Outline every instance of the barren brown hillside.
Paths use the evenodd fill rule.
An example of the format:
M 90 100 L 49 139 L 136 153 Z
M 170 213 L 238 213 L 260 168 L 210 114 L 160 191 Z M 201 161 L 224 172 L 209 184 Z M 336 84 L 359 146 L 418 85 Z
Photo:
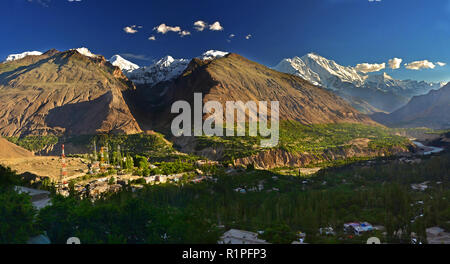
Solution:
M 134 89 L 134 87 L 118 68 L 114 67 L 101 56 L 93 58 L 82 55 L 75 50 L 60 52 L 52 50 L 40 56 L 28 56 L 20 60 L 0 64 L 0 135 L 7 136 L 15 136 L 31 134 L 93 134 L 101 132 L 111 132 L 136 133 L 142 131 L 131 114 L 122 94 L 123 91 Z
M 27 158 L 35 156 L 29 151 L 10 142 L 5 139 L 0 137 L 0 159 L 8 159 L 23 158 Z

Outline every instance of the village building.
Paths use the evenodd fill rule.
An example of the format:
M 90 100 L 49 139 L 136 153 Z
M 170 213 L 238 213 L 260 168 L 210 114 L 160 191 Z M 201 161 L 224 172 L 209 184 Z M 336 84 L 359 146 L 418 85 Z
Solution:
M 218 242 L 218 244 L 254 244 L 271 244 L 266 241 L 258 238 L 258 234 L 257 233 L 241 230 L 234 229 L 230 229 L 230 230 L 224 233 L 224 234 Z
M 344 229 L 347 233 L 351 233 L 356 235 L 360 235 L 364 233 L 369 232 L 374 230 L 373 226 L 369 223 L 365 222 L 360 222 L 362 223 L 356 222 L 352 222 L 354 223 L 348 223 L 344 224 Z

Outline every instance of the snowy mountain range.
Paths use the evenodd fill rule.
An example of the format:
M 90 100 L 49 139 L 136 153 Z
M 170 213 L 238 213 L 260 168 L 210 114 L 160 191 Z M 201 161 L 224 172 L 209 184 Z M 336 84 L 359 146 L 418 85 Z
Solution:
M 404 90 L 412 90 L 416 93 L 425 94 L 434 89 L 438 89 L 442 87 L 443 83 L 435 83 L 421 82 L 410 80 L 396 80 L 387 74 L 386 73 L 369 75 L 357 71 L 354 67 L 348 66 L 342 66 L 333 61 L 312 53 L 310 53 L 300 58 L 296 57 L 289 59 L 284 59 L 273 69 L 283 72 L 297 75 L 317 85 L 319 85 L 332 90 L 339 90 L 340 88 L 336 82 L 342 83 L 347 82 L 352 84 L 358 87 L 369 86 L 372 88 L 377 88 L 383 90 L 392 90 L 388 87 L 394 87 L 401 88 Z
M 38 56 L 43 54 L 42 52 L 36 51 L 29 51 L 18 54 L 12 54 L 8 56 L 7 55 L 6 62 L 18 60 L 23 58 L 27 56 Z
M 426 94 L 430 91 L 439 89 L 445 84 L 441 83 L 431 83 L 423 81 L 407 80 L 397 80 L 385 73 L 379 74 L 368 74 L 357 71 L 354 67 L 341 65 L 332 60 L 327 59 L 317 54 L 310 53 L 305 56 L 283 59 L 274 69 L 278 71 L 296 75 L 317 85 L 327 88 L 345 99 L 360 111 L 370 114 L 374 112 L 392 112 L 405 105 L 412 97 Z M 191 59 L 176 59 L 170 56 L 165 57 L 148 66 L 142 67 L 125 59 L 119 55 L 115 55 L 109 59 L 111 64 L 120 68 L 128 78 L 136 84 L 152 87 L 161 82 L 172 80 L 180 75 L 190 63 Z M 209 60 L 226 56 L 228 52 L 210 50 L 197 57 L 198 59 Z M 18 60 L 30 55 L 42 55 L 39 51 L 8 55 L 6 61 Z M 74 49 L 84 56 L 93 57 L 99 57 L 85 48 Z
M 134 82 L 135 84 L 152 86 L 164 81 L 168 81 L 177 77 L 186 69 L 191 59 L 176 59 L 171 56 L 167 56 L 161 59 L 149 66 L 141 67 L 138 65 L 125 59 L 119 55 L 114 55 L 108 60 L 111 64 L 120 68 L 128 78 Z M 217 58 L 224 57 L 230 53 L 216 50 L 210 50 L 205 52 L 196 58 L 203 60 L 211 60 Z M 7 57 L 6 61 L 18 60 L 31 55 L 41 55 L 44 53 L 37 51 L 29 51 L 18 54 L 12 54 Z M 98 57 L 98 55 L 92 53 L 88 48 L 82 47 L 83 48 L 72 49 L 85 56 L 93 58 Z
M 335 92 L 346 99 L 361 111 L 369 113 L 373 112 L 373 109 L 361 108 L 361 102 L 367 103 L 377 109 L 382 111 L 391 112 L 403 106 L 414 96 L 426 94 L 431 90 L 436 90 L 441 88 L 445 84 L 441 83 L 429 83 L 424 81 L 404 80 L 397 80 L 385 73 L 379 74 L 366 74 L 358 71 L 353 67 L 340 65 L 334 61 L 325 58 L 316 54 L 310 53 L 302 57 L 298 57 L 283 59 L 274 69 L 278 71 L 296 75 L 311 82 L 313 84 L 322 86 Z
M 310 53 L 302 57 L 298 57 L 283 59 L 274 69 L 278 71 L 297 75 L 302 78 L 309 81 L 314 84 L 322 86 L 336 91 L 335 82 L 338 80 L 342 82 L 348 82 L 359 86 L 364 83 L 365 77 L 360 74 L 352 67 L 348 67 L 342 66 L 333 61 L 312 53 Z
M 119 55 L 113 55 L 109 60 L 111 64 L 118 67 L 123 71 L 126 73 L 131 72 L 140 68 L 138 65 L 131 62 L 125 59 Z
M 43 54 L 42 52 L 38 51 L 27 51 L 22 53 L 16 54 L 12 54 L 8 55 L 5 61 L 6 62 L 12 61 L 19 60 L 28 56 L 38 56 Z M 75 50 L 79 53 L 85 56 L 93 58 L 98 57 L 98 55 L 93 54 L 90 50 L 84 47 L 80 48 L 72 49 L 70 50 Z
M 167 56 L 157 61 L 157 62 L 152 65 L 135 69 L 131 71 L 125 72 L 128 78 L 136 84 L 147 85 L 152 86 L 160 82 L 167 81 L 177 77 L 184 71 L 189 64 L 190 60 L 184 59 L 175 59 L 171 56 Z
M 189 59 L 176 59 L 171 56 L 166 56 L 150 66 L 140 67 L 137 65 L 124 59 L 118 55 L 114 55 L 110 60 L 112 64 L 122 69 L 129 79 L 133 81 L 135 84 L 153 86 L 161 82 L 171 80 L 182 74 L 189 64 L 191 60 Z M 207 51 L 197 58 L 204 60 L 209 60 L 226 56 L 229 53 L 215 50 Z

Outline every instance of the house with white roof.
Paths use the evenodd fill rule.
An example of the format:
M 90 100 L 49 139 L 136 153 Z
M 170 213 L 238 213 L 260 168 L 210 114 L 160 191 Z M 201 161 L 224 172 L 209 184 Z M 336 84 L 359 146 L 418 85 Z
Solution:
M 230 231 L 225 232 L 221 238 L 218 242 L 218 244 L 251 244 L 249 245 L 258 244 L 271 244 L 266 241 L 258 238 L 258 234 L 253 232 L 241 230 L 233 229 L 228 230 Z

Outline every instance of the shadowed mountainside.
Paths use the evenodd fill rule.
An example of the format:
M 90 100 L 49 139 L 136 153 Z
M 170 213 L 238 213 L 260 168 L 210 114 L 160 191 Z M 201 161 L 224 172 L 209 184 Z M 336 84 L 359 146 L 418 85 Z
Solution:
M 414 97 L 411 100 L 407 105 L 390 114 L 379 113 L 372 115 L 373 119 L 388 126 L 395 127 L 426 127 L 434 129 L 446 129 L 450 128 L 450 84 L 448 84 L 439 90 L 434 90 L 425 95 Z

